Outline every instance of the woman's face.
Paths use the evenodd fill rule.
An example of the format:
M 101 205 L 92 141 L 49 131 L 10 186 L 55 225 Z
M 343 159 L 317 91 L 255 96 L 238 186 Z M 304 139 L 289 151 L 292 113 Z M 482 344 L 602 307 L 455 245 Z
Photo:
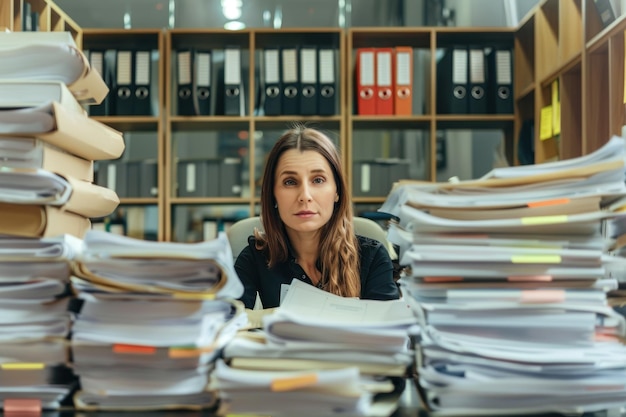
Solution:
M 314 151 L 301 151 L 293 149 L 283 153 L 279 159 L 275 174 L 274 193 L 280 217 L 287 228 L 297 232 L 313 232 L 318 230 L 328 222 L 333 214 L 334 204 L 338 199 L 337 194 L 337 188 L 331 167 L 325 158 L 320 154 Z

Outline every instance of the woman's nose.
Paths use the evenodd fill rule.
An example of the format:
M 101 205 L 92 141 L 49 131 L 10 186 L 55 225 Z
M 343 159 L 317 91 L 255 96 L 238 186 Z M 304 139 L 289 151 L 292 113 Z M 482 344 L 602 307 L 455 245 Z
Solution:
M 300 195 L 299 197 L 299 201 L 303 202 L 306 201 L 311 201 L 312 199 L 310 192 L 309 187 L 305 185 L 301 189 Z

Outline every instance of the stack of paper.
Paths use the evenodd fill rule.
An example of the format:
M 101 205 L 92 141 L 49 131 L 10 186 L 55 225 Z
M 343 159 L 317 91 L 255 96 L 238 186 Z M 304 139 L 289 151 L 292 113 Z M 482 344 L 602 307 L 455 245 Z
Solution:
M 420 325 L 418 373 L 426 404 L 433 410 L 453 415 L 482 413 L 499 415 L 526 412 L 552 412 L 575 413 L 620 408 L 626 406 L 626 347 L 621 343 L 626 331 L 626 320 L 607 303 L 607 293 L 619 288 L 615 273 L 626 265 L 613 249 L 626 230 L 624 167 L 626 152 L 624 138 L 613 137 L 602 149 L 584 157 L 543 165 L 494 170 L 483 179 L 452 184 L 399 183 L 380 210 L 399 216 L 399 223 L 389 227 L 388 239 L 400 247 L 401 263 L 407 267 L 400 281 L 405 299 L 410 302 Z
M 0 166 L 2 170 L 0 181 L 0 234 L 28 237 L 47 237 L 68 233 L 81 238 L 90 227 L 90 218 L 107 216 L 118 206 L 119 199 L 115 191 L 93 184 L 93 161 L 119 158 L 125 149 L 122 134 L 101 123 L 89 119 L 83 106 L 100 103 L 109 91 L 99 74 L 91 69 L 84 55 L 76 46 L 69 32 L 19 32 L 14 33 L 0 33 L 0 58 L 3 64 L 0 70 Z
M 320 406 L 320 393 L 326 397 L 324 404 L 330 407 L 329 413 L 352 413 L 358 415 L 369 415 L 372 394 L 394 391 L 393 382 L 399 382 L 410 373 L 414 355 L 409 342 L 410 329 L 415 326 L 415 318 L 408 304 L 402 300 L 386 301 L 363 300 L 339 297 L 295 279 L 279 308 L 272 313 L 263 317 L 263 332 L 240 332 L 225 348 L 223 354 L 225 362 L 213 375 L 212 386 L 219 390 L 224 401 L 224 407 L 230 412 L 239 413 L 254 412 L 273 415 L 290 414 L 299 403 L 303 414 L 322 413 L 314 405 Z M 350 403 L 333 410 L 332 403 L 346 401 L 345 392 L 335 388 L 333 384 L 321 384 L 322 376 L 332 371 L 341 373 L 348 372 L 355 374 Z M 316 384 L 288 385 L 282 393 L 273 388 L 273 381 L 286 380 L 300 380 L 304 375 L 315 380 Z M 251 378 L 266 381 L 262 388 L 229 380 L 234 375 L 247 375 Z M 261 405 L 249 400 L 263 395 L 276 396 L 276 401 L 265 402 Z
M 81 244 L 78 239 L 66 235 L 55 238 L 33 239 L 5 237 L 0 240 L 0 400 L 3 404 L 14 399 L 29 398 L 39 403 L 43 409 L 57 409 L 76 385 L 76 379 L 69 365 L 69 352 L 67 338 L 70 331 L 70 313 L 68 309 L 71 294 L 68 290 L 70 274 L 70 264 Z
M 218 397 L 207 387 L 209 375 L 222 348 L 246 322 L 242 304 L 236 300 L 243 293 L 243 287 L 235 272 L 229 243 L 224 232 L 215 240 L 192 244 L 145 241 L 98 231 L 89 231 L 84 240 L 84 250 L 76 260 L 72 287 L 83 303 L 72 328 L 72 347 L 74 368 L 80 379 L 81 389 L 73 398 L 79 409 L 99 410 L 120 410 L 188 408 L 196 409 L 214 406 Z

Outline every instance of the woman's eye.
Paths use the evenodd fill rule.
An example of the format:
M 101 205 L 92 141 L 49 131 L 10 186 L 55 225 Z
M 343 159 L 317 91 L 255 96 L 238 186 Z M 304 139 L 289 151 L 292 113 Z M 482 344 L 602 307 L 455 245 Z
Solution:
M 325 182 L 325 179 L 322 177 L 318 177 L 313 180 L 314 183 L 320 184 Z
M 287 179 L 283 181 L 284 185 L 294 185 L 297 183 L 292 179 Z

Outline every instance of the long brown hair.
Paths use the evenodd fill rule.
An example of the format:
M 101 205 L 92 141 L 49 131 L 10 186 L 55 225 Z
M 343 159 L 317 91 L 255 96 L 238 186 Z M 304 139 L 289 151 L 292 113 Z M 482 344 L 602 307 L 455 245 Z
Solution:
M 288 259 L 288 237 L 285 227 L 275 206 L 275 200 L 273 192 L 277 165 L 280 158 L 285 151 L 295 149 L 301 152 L 314 151 L 323 156 L 328 162 L 332 170 L 339 198 L 335 205 L 333 213 L 328 223 L 322 227 L 319 245 L 319 259 L 321 266 L 323 288 L 331 293 L 347 297 L 359 297 L 361 288 L 358 244 L 353 228 L 353 211 L 339 154 L 333 142 L 323 133 L 316 129 L 298 124 L 283 134 L 274 145 L 267 158 L 262 182 L 261 197 L 261 218 L 265 233 L 255 232 L 257 248 L 266 252 L 269 268 Z

